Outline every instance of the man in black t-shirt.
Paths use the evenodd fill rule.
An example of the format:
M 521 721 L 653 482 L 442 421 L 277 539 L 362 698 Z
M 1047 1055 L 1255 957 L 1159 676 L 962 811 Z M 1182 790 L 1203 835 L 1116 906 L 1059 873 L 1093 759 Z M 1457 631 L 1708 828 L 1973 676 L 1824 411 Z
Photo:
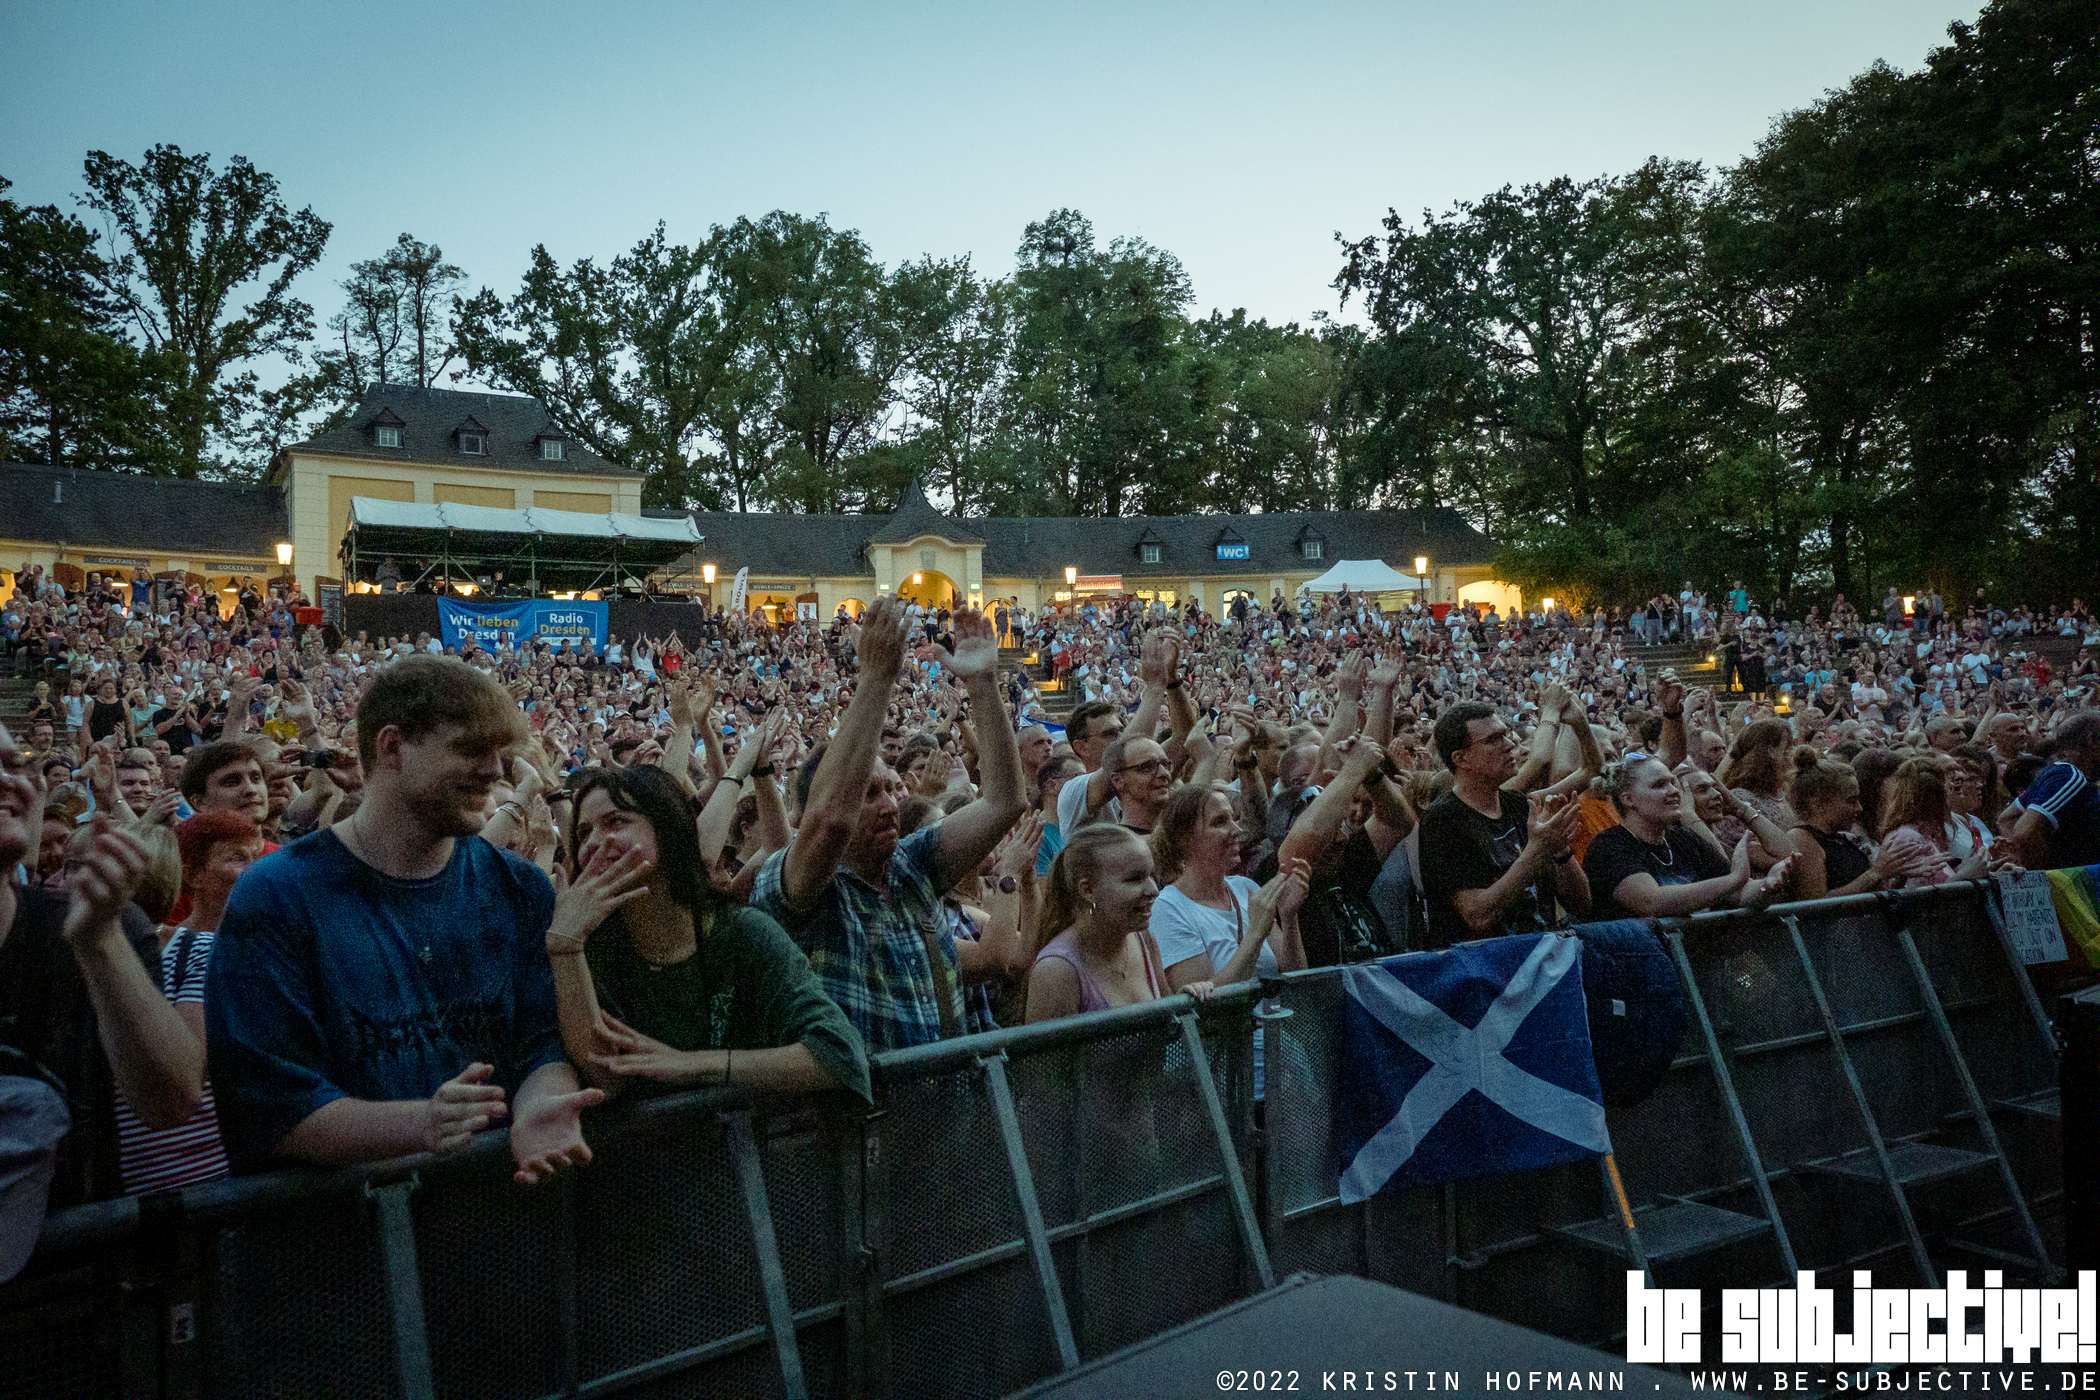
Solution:
M 1421 821 L 1421 873 L 1429 916 L 1428 946 L 1439 947 L 1471 939 L 1543 930 L 1554 924 L 1556 902 L 1579 915 L 1589 910 L 1589 884 L 1570 853 L 1578 809 L 1573 801 L 1535 803 L 1503 785 L 1515 778 L 1518 767 L 1513 733 L 1490 705 L 1467 701 L 1447 709 L 1435 725 L 1434 738 L 1440 757 L 1454 775 L 1453 789 L 1428 807 Z

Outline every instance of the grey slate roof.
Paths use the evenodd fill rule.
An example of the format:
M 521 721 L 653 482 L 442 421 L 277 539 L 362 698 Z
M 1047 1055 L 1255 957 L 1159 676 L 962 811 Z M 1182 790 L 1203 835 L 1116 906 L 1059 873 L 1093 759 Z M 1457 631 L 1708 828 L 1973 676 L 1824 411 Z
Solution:
M 32 464 L 0 463 L 0 537 L 69 545 L 183 554 L 193 552 L 229 553 L 272 558 L 276 542 L 287 537 L 284 495 L 276 488 L 246 484 L 224 484 Z
M 466 468 L 550 471 L 599 476 L 639 478 L 639 474 L 611 464 L 562 432 L 535 397 L 382 384 L 369 390 L 347 423 L 284 449 L 402 462 L 437 463 Z M 487 434 L 487 455 L 462 455 L 454 433 L 471 419 Z M 399 420 L 402 446 L 394 448 L 377 447 L 372 428 L 388 411 Z M 539 441 L 542 436 L 564 437 L 566 459 L 558 463 L 542 461 Z
M 879 543 L 902 543 L 926 534 L 936 534 L 958 542 L 980 541 L 983 536 L 969 528 L 963 521 L 946 515 L 931 504 L 919 480 L 914 478 L 900 506 L 870 539 Z
M 1416 554 L 1429 554 L 1435 567 L 1489 564 L 1495 555 L 1495 543 L 1450 509 L 1429 511 L 1287 512 L 1248 516 L 1198 515 L 1112 518 L 1047 517 L 921 518 L 903 534 L 895 531 L 896 516 L 771 513 L 693 512 L 693 519 L 705 538 L 700 557 L 715 561 L 726 574 L 748 565 L 755 574 L 812 577 L 868 574 L 864 547 L 870 543 L 900 543 L 922 533 L 982 541 L 985 576 L 1058 578 L 1068 563 L 1084 574 L 1155 578 L 1232 574 L 1320 572 L 1341 558 L 1380 558 L 1407 573 Z M 1220 537 L 1248 544 L 1247 560 L 1220 561 L 1214 549 Z M 1324 539 L 1324 556 L 1319 562 L 1303 559 L 1298 545 L 1310 532 Z M 1148 538 L 1161 546 L 1159 563 L 1143 563 L 1138 545 Z

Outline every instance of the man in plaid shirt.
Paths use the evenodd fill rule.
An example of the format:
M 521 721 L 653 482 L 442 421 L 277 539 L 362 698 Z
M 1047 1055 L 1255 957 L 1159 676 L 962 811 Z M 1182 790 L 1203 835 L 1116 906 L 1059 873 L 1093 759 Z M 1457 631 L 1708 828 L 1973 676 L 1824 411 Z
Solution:
M 807 759 L 796 781 L 800 823 L 791 844 L 764 861 L 753 885 L 752 905 L 774 917 L 804 949 L 825 990 L 855 1024 L 871 1052 L 918 1044 L 961 1033 L 964 1026 L 962 983 L 1012 975 L 1018 950 L 954 937 L 941 908 L 940 897 L 986 858 L 1025 812 L 1021 766 L 1014 729 L 997 684 L 997 645 L 990 622 L 978 610 L 963 609 L 954 617 L 954 654 L 933 648 L 944 669 L 965 683 L 979 749 L 980 794 L 966 807 L 899 842 L 897 818 L 905 784 L 879 755 L 884 718 L 902 666 L 909 620 L 902 603 L 887 595 L 868 608 L 858 640 L 859 674 L 852 699 L 831 741 Z

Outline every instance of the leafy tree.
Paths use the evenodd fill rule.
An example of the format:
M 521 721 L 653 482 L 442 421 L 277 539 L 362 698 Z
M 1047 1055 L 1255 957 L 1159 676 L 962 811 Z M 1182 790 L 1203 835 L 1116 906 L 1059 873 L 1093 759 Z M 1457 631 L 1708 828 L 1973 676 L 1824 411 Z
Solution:
M 522 287 L 508 302 L 487 288 L 457 305 L 451 332 L 467 373 L 503 389 L 542 398 L 557 422 L 606 460 L 649 474 L 644 497 L 649 505 L 718 507 L 722 498 L 718 461 L 705 450 L 710 398 L 722 388 L 735 348 L 724 332 L 724 293 L 714 243 L 688 247 L 671 242 L 662 225 L 604 268 L 588 257 L 563 270 L 542 245 L 534 247 Z
M 992 479 L 1004 470 L 999 421 L 1011 335 L 1012 288 L 1004 282 L 978 280 L 966 259 L 939 260 L 928 257 L 899 267 L 893 276 L 897 304 L 916 316 L 899 329 L 910 351 L 899 402 L 921 428 L 914 440 L 923 459 L 923 477 L 944 490 L 955 512 L 982 511 L 993 488 Z
M 1632 332 L 1634 278 L 1620 192 L 1611 181 L 1559 179 L 1515 189 L 1507 187 L 1440 217 L 1426 212 L 1418 229 L 1392 210 L 1384 221 L 1384 235 L 1344 243 L 1344 262 L 1335 284 L 1346 298 L 1360 294 L 1375 328 L 1400 342 L 1408 378 L 1389 387 L 1389 411 L 1426 418 L 1414 432 L 1434 438 L 1440 429 L 1476 428 L 1503 432 L 1540 450 L 1519 490 L 1522 505 L 1581 522 L 1597 509 L 1598 473 L 1608 455 L 1609 384 Z
M 150 367 L 124 337 L 118 306 L 105 289 L 108 271 L 92 232 L 53 206 L 27 207 L 4 197 L 9 184 L 0 178 L 0 451 L 10 458 L 61 465 L 144 466 L 155 443 L 146 407 Z
M 314 355 L 318 394 L 337 403 L 338 418 L 352 408 L 374 384 L 403 384 L 431 388 L 458 355 L 449 327 L 450 305 L 465 273 L 445 259 L 442 249 L 403 232 L 382 255 L 354 263 L 341 285 L 346 302 L 326 323 L 335 343 Z
M 1101 250 L 1085 217 L 1065 208 L 1027 226 L 1014 275 L 1015 325 L 1005 426 L 1014 446 L 1014 498 L 1038 510 L 1119 516 L 1132 508 L 1159 511 L 1183 508 L 1202 480 L 1211 368 L 1191 350 L 1186 312 L 1194 294 L 1178 258 L 1139 239 L 1121 238 Z
M 928 278 L 889 279 L 857 233 L 832 229 L 827 220 L 776 211 L 759 220 L 741 219 L 717 234 L 723 276 L 734 289 L 737 323 L 777 391 L 773 414 L 785 436 L 771 479 L 771 495 L 781 507 L 816 512 L 849 509 L 864 503 L 867 485 L 846 468 L 874 445 L 910 357 L 903 324 L 927 319 L 938 287 Z
M 331 228 L 308 208 L 292 212 L 282 200 L 276 179 L 237 155 L 216 171 L 208 154 L 186 154 L 172 145 L 156 145 L 136 165 L 97 150 L 86 157 L 84 206 L 103 216 L 111 245 L 103 282 L 149 355 L 160 365 L 165 392 L 156 406 L 171 444 L 170 467 L 185 478 L 232 465 L 213 453 L 218 442 L 258 408 L 263 387 L 251 363 L 270 355 L 298 365 L 313 331 L 312 307 L 290 294 L 291 283 L 319 260 Z

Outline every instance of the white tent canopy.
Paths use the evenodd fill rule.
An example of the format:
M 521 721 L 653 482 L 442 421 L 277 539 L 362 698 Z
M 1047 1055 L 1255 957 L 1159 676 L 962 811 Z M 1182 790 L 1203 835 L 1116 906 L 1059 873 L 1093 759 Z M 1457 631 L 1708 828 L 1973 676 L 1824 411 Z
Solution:
M 506 509 L 451 503 L 425 503 L 394 501 L 360 496 L 352 499 L 350 525 L 380 528 L 588 538 L 698 543 L 703 539 L 690 517 L 659 518 L 620 513 L 598 514 L 542 508 Z
M 1317 578 L 1300 585 L 1300 591 L 1316 593 L 1338 593 L 1346 589 L 1353 593 L 1374 595 L 1393 592 L 1418 590 L 1422 585 L 1421 580 L 1399 573 L 1381 560 L 1341 560 Z

